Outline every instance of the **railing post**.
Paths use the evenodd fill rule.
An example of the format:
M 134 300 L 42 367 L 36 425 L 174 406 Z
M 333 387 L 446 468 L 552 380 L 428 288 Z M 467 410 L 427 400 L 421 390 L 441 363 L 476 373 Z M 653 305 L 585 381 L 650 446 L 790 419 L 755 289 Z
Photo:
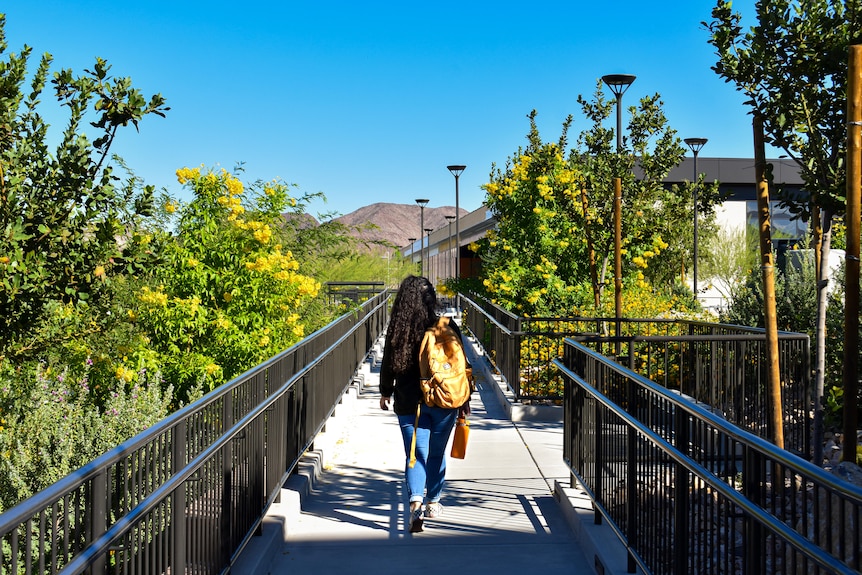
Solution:
M 688 541 L 688 520 L 690 509 L 688 470 L 680 463 L 675 463 L 674 500 L 674 524 L 673 571 L 674 575 L 685 575 L 690 572 L 687 569 L 687 560 L 689 556 Z M 687 412 L 677 405 L 674 410 L 675 447 L 686 456 L 690 455 L 690 436 L 689 417 Z
M 106 532 L 107 526 L 108 478 L 108 469 L 101 469 L 97 475 L 92 480 L 90 492 L 90 503 L 88 531 L 89 531 L 87 540 L 91 542 L 95 540 Z M 94 574 L 106 573 L 106 560 L 104 554 L 100 554 L 93 562 L 89 569 L 89 573 Z
M 232 460 L 233 440 L 222 447 L 222 496 L 219 523 L 220 539 L 219 544 L 221 564 L 229 564 L 232 548 L 231 542 L 232 508 Z M 224 397 L 222 413 L 222 434 L 233 426 L 233 393 L 226 393 Z
M 510 378 L 509 382 L 515 392 L 515 400 L 520 401 L 522 392 L 521 385 L 521 367 L 523 364 L 523 358 L 521 357 L 522 349 L 522 320 L 519 316 L 515 322 L 515 330 L 517 334 L 511 337 L 511 339 L 515 348 L 510 356 L 512 357 Z
M 629 370 L 635 371 L 635 347 L 633 339 L 628 342 L 628 351 L 627 355 L 628 361 L 628 366 L 627 366 Z
M 171 495 L 171 545 L 170 562 L 171 572 L 184 573 L 186 568 L 186 515 L 185 510 L 187 505 L 186 498 L 186 486 L 184 482 L 183 486 L 173 491 Z M 187 421 L 184 417 L 178 421 L 171 431 L 171 474 L 178 474 L 186 464 L 187 428 Z
M 764 535 L 762 525 L 753 519 L 750 515 L 746 514 L 744 519 L 743 528 L 744 562 L 743 575 L 756 575 L 760 573 L 764 548 Z M 763 504 L 761 493 L 762 471 L 760 458 L 755 450 L 745 445 L 743 460 L 743 495 L 759 507 Z
M 631 425 L 626 425 L 627 431 L 626 500 L 627 530 L 626 536 L 629 543 L 627 555 L 627 573 L 635 573 L 637 568 L 636 562 L 631 550 L 632 542 L 639 543 L 638 532 L 639 527 L 637 519 L 638 484 L 637 479 L 638 474 L 637 439 L 636 429 Z M 626 394 L 629 414 L 638 421 L 637 404 L 637 386 L 633 378 L 627 376 L 626 381 L 627 385 Z M 630 351 L 633 346 L 629 344 Z

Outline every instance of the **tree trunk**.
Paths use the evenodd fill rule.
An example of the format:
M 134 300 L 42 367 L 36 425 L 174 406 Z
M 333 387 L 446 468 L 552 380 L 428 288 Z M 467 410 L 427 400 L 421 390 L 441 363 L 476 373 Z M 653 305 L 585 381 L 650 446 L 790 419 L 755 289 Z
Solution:
M 817 292 L 817 312 L 815 336 L 814 397 L 814 417 L 812 435 L 812 460 L 815 465 L 822 466 L 823 462 L 824 407 L 823 403 L 825 371 L 826 337 L 826 316 L 828 300 L 829 270 L 829 254 L 831 247 L 831 231 L 833 215 L 830 210 L 818 210 L 820 220 L 815 220 L 815 234 L 814 243 L 816 268 Z
M 761 267 L 763 279 L 764 303 L 764 319 L 766 335 L 767 396 L 769 401 L 769 419 L 768 423 L 774 444 L 780 448 L 784 449 L 783 409 L 777 343 L 777 322 L 773 256 L 772 251 L 768 185 L 766 173 L 765 149 L 762 118 L 756 114 L 753 120 L 755 163 L 760 234 Z
M 842 440 L 843 461 L 855 463 L 857 459 L 858 407 L 859 327 L 860 267 L 860 214 L 862 214 L 860 182 L 862 182 L 862 45 L 850 46 L 847 92 L 847 121 L 846 204 L 847 243 L 845 262 L 845 319 L 843 377 L 844 399 L 844 432 Z

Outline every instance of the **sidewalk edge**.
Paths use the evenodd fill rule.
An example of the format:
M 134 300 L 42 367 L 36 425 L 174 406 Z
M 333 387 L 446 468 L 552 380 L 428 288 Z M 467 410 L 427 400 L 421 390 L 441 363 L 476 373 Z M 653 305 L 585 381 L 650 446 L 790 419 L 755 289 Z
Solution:
M 565 487 L 559 481 L 555 481 L 554 490 L 554 497 L 560 507 L 584 554 L 589 562 L 591 557 L 593 570 L 598 575 L 627 575 L 627 549 L 610 527 L 604 524 L 596 525 L 594 521 L 594 513 L 591 501 L 585 492 L 576 488 Z M 637 569 L 637 574 L 643 574 L 642 569 Z

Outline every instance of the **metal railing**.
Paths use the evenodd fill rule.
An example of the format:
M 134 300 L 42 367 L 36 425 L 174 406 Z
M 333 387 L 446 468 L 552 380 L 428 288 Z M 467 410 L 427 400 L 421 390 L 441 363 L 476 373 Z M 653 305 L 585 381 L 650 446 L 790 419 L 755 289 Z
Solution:
M 373 297 L 385 289 L 385 282 L 341 282 L 331 281 L 325 283 L 325 288 L 327 300 L 331 304 L 338 304 L 355 305 Z
M 731 422 L 763 438 L 771 438 L 776 435 L 769 414 L 770 397 L 768 391 L 766 336 L 764 331 L 728 330 L 718 324 L 711 334 L 706 326 L 698 326 L 691 330 L 696 335 L 666 336 L 637 336 L 622 338 L 621 347 L 624 354 L 616 357 L 618 362 L 650 380 L 707 406 Z M 805 334 L 783 332 L 778 334 L 778 346 L 783 420 L 784 448 L 808 458 L 812 452 L 813 408 L 809 337 Z M 599 350 L 608 343 L 608 339 L 576 338 L 590 348 L 595 342 Z
M 388 293 L 384 291 L 279 355 L 245 373 L 136 436 L 0 516 L 0 574 L 155 573 L 221 574 L 227 571 L 259 526 L 266 510 L 275 500 L 284 482 L 330 416 L 388 319 Z
M 593 318 L 527 318 L 516 316 L 480 297 L 462 297 L 466 325 L 483 345 L 519 402 L 560 401 L 563 394 L 563 379 L 553 360 L 562 356 L 564 338 L 573 338 L 669 389 L 673 389 L 722 413 L 729 421 L 765 438 L 774 437 L 769 421 L 766 367 L 765 331 L 760 328 L 669 319 Z M 812 453 L 813 408 L 809 337 L 805 334 L 780 332 L 778 339 L 782 388 L 785 448 L 806 457 Z
M 666 389 L 573 340 L 567 338 L 562 360 L 554 360 L 565 379 L 564 418 L 564 460 L 594 502 L 597 522 L 606 519 L 629 550 L 629 569 L 632 573 L 637 565 L 654 574 L 796 574 L 857 573 L 862 565 L 862 490 L 734 425 L 696 403 Z

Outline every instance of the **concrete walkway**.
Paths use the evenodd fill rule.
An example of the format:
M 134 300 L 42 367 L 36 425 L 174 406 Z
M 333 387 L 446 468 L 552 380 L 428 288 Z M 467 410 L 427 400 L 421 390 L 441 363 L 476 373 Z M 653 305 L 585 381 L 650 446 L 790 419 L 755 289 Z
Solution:
M 442 519 L 426 520 L 424 532 L 410 535 L 407 528 L 408 505 L 403 478 L 405 455 L 395 414 L 379 409 L 378 374 L 380 343 L 362 370 L 356 386 L 352 387 L 301 465 L 300 472 L 287 482 L 280 502 L 271 507 L 261 534 L 245 549 L 231 572 L 235 574 L 356 573 L 402 574 L 414 571 L 463 569 L 463 573 L 526 574 L 539 570 L 545 575 L 562 574 L 625 573 L 625 551 L 607 527 L 594 526 L 588 500 L 577 489 L 569 489 L 569 475 L 562 458 L 562 427 L 558 412 L 548 421 L 512 421 L 520 417 L 505 400 L 501 384 L 476 346 L 466 351 L 475 369 L 479 393 L 473 395 L 470 438 L 466 460 L 449 459 Z

